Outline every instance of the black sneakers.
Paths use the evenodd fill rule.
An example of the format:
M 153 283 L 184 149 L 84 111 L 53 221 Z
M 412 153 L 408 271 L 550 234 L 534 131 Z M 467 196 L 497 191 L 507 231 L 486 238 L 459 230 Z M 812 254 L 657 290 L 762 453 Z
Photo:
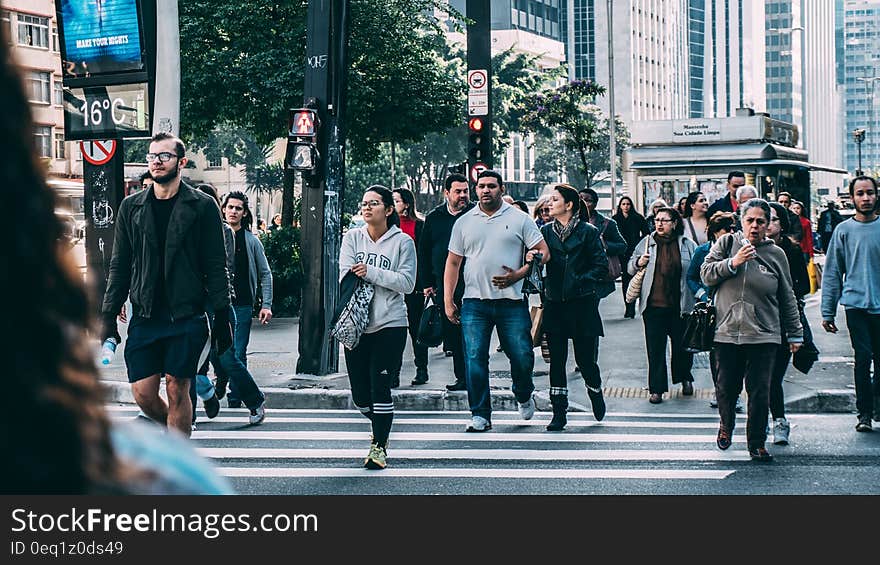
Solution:
M 723 428 L 719 428 L 717 436 L 716 443 L 719 449 L 723 450 L 727 450 L 732 444 L 731 433 Z
M 864 415 L 858 417 L 858 423 L 855 429 L 859 432 L 872 432 L 873 428 L 870 415 Z
M 749 454 L 752 461 L 761 462 L 770 462 L 773 460 L 773 456 L 763 447 L 758 448 L 750 449 Z
M 415 378 L 411 381 L 411 385 L 422 385 L 427 383 L 429 379 L 427 368 L 417 368 Z
M 218 398 L 216 393 L 209 399 L 204 401 L 204 407 L 206 414 L 209 419 L 213 419 L 219 414 L 220 408 L 220 403 Z

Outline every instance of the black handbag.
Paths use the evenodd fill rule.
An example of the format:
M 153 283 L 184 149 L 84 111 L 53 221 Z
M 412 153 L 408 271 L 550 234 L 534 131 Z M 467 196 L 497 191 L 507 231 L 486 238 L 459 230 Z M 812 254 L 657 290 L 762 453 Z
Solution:
M 524 295 L 537 294 L 543 296 L 544 291 L 543 268 L 541 263 L 543 254 L 539 253 L 535 253 L 532 260 L 527 274 L 523 281 L 522 291 Z
M 684 349 L 690 353 L 694 353 L 711 350 L 713 346 L 716 323 L 716 309 L 711 303 L 703 302 L 698 302 L 691 313 L 682 313 L 682 317 L 684 321 L 683 344 Z
M 417 341 L 422 345 L 429 347 L 436 347 L 442 344 L 443 340 L 443 319 L 444 313 L 439 306 L 429 298 L 426 298 L 425 305 L 420 320 L 417 337 Z

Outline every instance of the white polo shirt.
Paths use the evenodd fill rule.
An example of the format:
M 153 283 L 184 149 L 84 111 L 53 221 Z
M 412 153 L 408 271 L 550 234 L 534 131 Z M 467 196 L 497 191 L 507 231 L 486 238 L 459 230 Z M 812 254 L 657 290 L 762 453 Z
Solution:
M 543 236 L 534 221 L 520 210 L 503 201 L 500 209 L 490 216 L 486 214 L 477 206 L 467 212 L 454 224 L 448 248 L 451 252 L 466 258 L 464 265 L 465 298 L 494 299 L 522 299 L 522 280 L 509 287 L 501 289 L 492 285 L 492 277 L 505 274 L 504 265 L 515 270 L 522 267 L 525 251 L 532 248 L 543 240 Z

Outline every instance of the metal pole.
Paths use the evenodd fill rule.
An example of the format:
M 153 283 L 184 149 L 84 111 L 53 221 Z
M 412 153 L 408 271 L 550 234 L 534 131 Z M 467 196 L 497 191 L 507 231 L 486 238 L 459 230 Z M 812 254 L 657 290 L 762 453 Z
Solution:
M 318 136 L 318 152 L 321 157 L 317 172 L 304 177 L 302 197 L 302 255 L 304 275 L 296 373 L 324 375 L 336 372 L 338 368 L 338 343 L 327 336 L 335 309 L 338 291 L 338 260 L 341 234 L 340 205 L 344 183 L 344 145 L 345 139 L 344 116 L 346 89 L 348 22 L 348 0 L 310 0 L 308 5 L 306 66 L 304 81 L 304 103 L 317 111 L 319 121 Z
M 611 198 L 611 211 L 615 211 L 617 198 L 616 181 L 616 134 L 615 111 L 614 82 L 613 15 L 612 0 L 607 0 L 607 19 L 609 82 L 608 86 L 609 100 L 609 150 L 610 156 L 609 160 L 610 174 Z
M 178 0 L 156 0 L 156 31 L 155 100 L 153 110 L 153 133 L 168 132 L 179 136 L 180 124 L 180 64 L 179 31 Z
M 567 44 L 569 64 L 568 73 L 569 81 L 574 81 L 576 77 L 576 59 L 577 57 L 575 43 L 575 17 L 574 6 L 575 0 L 569 0 L 566 7 L 567 13 Z

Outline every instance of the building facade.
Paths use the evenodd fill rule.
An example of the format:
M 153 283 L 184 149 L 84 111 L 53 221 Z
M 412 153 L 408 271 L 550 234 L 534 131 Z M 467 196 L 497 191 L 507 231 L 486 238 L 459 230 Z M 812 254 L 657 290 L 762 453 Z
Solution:
M 687 0 L 688 80 L 690 90 L 688 104 L 690 117 L 718 118 L 735 116 L 737 108 L 750 108 L 758 112 L 766 111 L 764 41 L 765 24 L 764 13 L 764 0 Z
M 766 87 L 767 111 L 776 119 L 795 124 L 800 130 L 799 147 L 807 150 L 811 162 L 832 167 L 843 166 L 842 152 L 839 141 L 840 121 L 840 101 L 837 76 L 837 52 L 835 24 L 835 4 L 825 0 L 767 0 L 765 9 L 767 82 Z M 836 191 L 842 183 L 840 176 L 825 172 L 816 172 L 811 178 L 815 188 L 825 194 Z
M 861 145 L 861 169 L 870 172 L 880 172 L 880 114 L 875 110 L 880 94 L 880 26 L 880 0 L 844 0 L 844 73 L 845 165 L 848 170 L 854 172 L 859 166 L 858 149 L 852 134 L 853 130 L 865 129 L 865 137 Z
M 35 126 L 34 135 L 38 153 L 46 162 L 50 175 L 62 177 L 81 175 L 81 157 L 74 144 L 64 141 L 63 97 L 59 38 L 53 0 L 4 0 L 0 20 L 10 44 L 13 59 L 20 67 Z

